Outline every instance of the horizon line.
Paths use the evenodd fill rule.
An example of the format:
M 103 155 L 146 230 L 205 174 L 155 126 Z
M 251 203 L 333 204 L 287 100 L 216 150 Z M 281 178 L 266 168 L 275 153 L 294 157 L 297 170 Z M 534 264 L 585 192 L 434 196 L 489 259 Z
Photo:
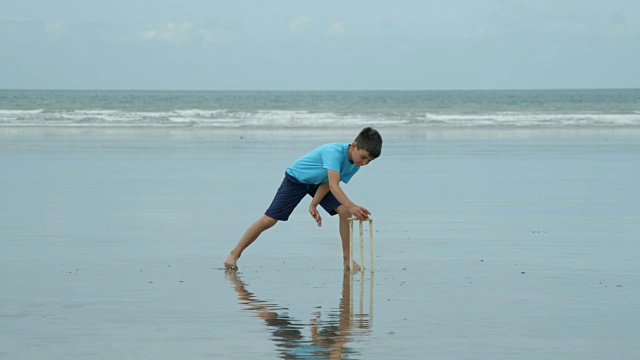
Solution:
M 156 89 L 134 88 L 129 89 L 123 88 L 21 88 L 0 88 L 0 91 L 109 91 L 152 92 L 405 92 L 452 91 L 565 91 L 569 90 L 573 91 L 580 90 L 639 90 L 640 87 L 586 87 L 582 88 L 578 87 L 574 88 L 568 87 L 559 87 L 557 88 L 470 88 L 466 89 L 462 88 L 440 89 Z

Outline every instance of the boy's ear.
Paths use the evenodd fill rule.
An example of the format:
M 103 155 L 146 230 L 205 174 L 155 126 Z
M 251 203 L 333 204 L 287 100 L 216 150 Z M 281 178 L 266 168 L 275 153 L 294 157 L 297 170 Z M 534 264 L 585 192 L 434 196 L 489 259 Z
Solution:
M 351 145 L 353 147 L 357 149 L 358 147 L 357 142 L 354 141 Z

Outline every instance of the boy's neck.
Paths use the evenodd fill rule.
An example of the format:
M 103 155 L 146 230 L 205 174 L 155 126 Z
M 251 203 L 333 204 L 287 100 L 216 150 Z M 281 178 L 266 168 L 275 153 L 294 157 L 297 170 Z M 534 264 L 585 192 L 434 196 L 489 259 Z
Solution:
M 352 150 L 353 144 L 349 144 L 348 147 L 348 159 L 351 164 L 353 164 L 352 154 Z

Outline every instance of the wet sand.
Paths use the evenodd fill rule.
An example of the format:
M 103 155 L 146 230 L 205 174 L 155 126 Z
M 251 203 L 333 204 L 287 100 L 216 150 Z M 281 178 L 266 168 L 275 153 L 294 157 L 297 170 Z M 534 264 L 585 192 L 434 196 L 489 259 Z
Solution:
M 323 227 L 318 229 L 302 204 L 287 223 L 279 223 L 244 253 L 237 275 L 222 271 L 222 261 L 248 225 L 266 209 L 289 163 L 315 146 L 330 141 L 350 141 L 358 130 L 316 134 L 283 132 L 139 129 L 3 129 L 0 133 L 0 249 L 0 359 L 129 358 L 133 359 L 216 358 L 235 359 L 336 357 L 370 359 L 405 358 L 460 359 L 632 359 L 640 352 L 640 277 L 640 187 L 640 137 L 619 130 L 586 132 L 487 132 L 483 134 L 387 131 L 382 157 L 363 169 L 344 190 L 350 197 L 373 212 L 376 272 L 352 277 L 343 273 L 336 220 L 323 213 Z

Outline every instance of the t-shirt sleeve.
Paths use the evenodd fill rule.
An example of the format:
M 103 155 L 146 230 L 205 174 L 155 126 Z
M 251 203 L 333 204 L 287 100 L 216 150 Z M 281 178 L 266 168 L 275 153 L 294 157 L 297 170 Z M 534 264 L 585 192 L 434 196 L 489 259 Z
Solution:
M 338 148 L 331 147 L 324 150 L 322 153 L 323 166 L 325 169 L 340 172 L 340 165 L 342 161 L 342 155 Z

